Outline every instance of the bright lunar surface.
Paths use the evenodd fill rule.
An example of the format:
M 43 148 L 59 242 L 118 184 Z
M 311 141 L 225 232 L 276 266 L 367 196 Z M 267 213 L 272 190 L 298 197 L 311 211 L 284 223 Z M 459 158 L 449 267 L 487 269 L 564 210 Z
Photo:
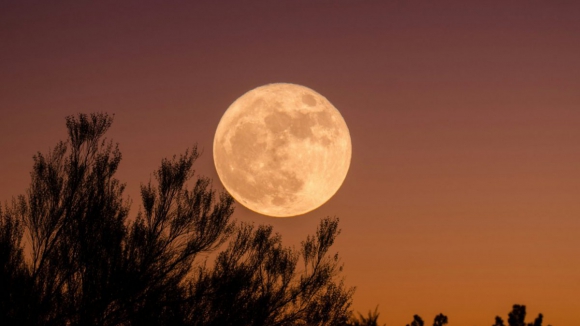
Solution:
M 352 149 L 348 127 L 338 110 L 323 96 L 305 86 L 283 83 L 277 83 L 258 87 L 246 93 L 235 101 L 224 114 L 217 128 L 213 148 L 214 162 L 220 179 L 227 190 L 237 201 L 253 211 L 266 215 L 277 217 L 287 217 L 303 214 L 318 208 L 333 196 L 340 187 L 346 176 L 350 164 Z

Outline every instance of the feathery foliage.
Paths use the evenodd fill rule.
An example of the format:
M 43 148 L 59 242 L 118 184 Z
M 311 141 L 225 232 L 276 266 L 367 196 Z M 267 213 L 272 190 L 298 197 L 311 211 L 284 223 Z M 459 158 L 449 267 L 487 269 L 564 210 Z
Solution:
M 162 160 L 161 165 L 154 173 L 154 180 L 141 186 L 142 208 L 134 219 L 128 219 L 130 204 L 124 197 L 125 185 L 114 177 L 122 158 L 119 148 L 103 136 L 113 123 L 110 115 L 98 113 L 67 118 L 68 140 L 59 143 L 47 154 L 36 153 L 28 192 L 0 210 L 0 313 L 4 325 L 280 325 L 339 325 L 347 320 L 353 289 L 346 288 L 338 276 L 342 268 L 337 255 L 330 255 L 329 251 L 338 233 L 338 219 L 327 218 L 322 220 L 315 236 L 309 236 L 298 250 L 283 246 L 280 235 L 274 233 L 272 227 L 238 223 L 232 219 L 234 201 L 226 192 L 216 193 L 208 178 L 196 176 L 192 168 L 199 154 L 195 147 L 178 156 Z M 209 252 L 217 258 L 212 262 L 204 258 Z

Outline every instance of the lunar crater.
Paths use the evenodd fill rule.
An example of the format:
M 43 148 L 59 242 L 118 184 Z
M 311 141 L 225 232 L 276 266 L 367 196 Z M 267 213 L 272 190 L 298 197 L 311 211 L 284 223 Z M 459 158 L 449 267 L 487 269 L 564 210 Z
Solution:
M 313 107 L 311 106 L 315 106 L 317 104 L 315 98 L 310 94 L 306 94 L 302 95 L 302 102 L 307 105 Z

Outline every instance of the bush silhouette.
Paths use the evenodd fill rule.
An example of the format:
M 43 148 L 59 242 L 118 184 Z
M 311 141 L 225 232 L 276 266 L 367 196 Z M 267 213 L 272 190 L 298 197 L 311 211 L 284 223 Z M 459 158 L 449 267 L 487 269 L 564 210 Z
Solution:
M 512 311 L 508 315 L 508 326 L 542 326 L 543 319 L 543 315 L 540 313 L 536 319 L 531 323 L 525 323 L 526 311 L 526 305 L 521 305 L 516 304 L 512 306 Z M 495 317 L 495 322 L 493 326 L 505 326 L 504 322 L 502 318 L 498 316 Z
M 406 325 L 408 326 L 424 326 L 424 322 L 420 316 L 418 315 L 414 315 L 413 317 L 413 321 L 409 324 Z
M 118 147 L 103 137 L 113 122 L 110 115 L 99 113 L 66 118 L 68 140 L 59 143 L 47 155 L 35 154 L 29 190 L 0 209 L 0 314 L 4 325 L 342 325 L 348 320 L 353 289 L 345 287 L 339 276 L 342 268 L 337 255 L 330 255 L 329 250 L 339 233 L 337 217 L 322 219 L 315 235 L 306 237 L 299 250 L 283 246 L 280 235 L 274 233 L 271 227 L 239 223 L 231 219 L 234 208 L 232 198 L 226 193 L 213 190 L 209 179 L 194 175 L 192 167 L 199 154 L 195 147 L 179 156 L 163 160 L 152 181 L 141 187 L 142 208 L 134 219 L 128 219 L 130 204 L 123 196 L 125 185 L 114 177 L 122 158 Z M 215 261 L 204 258 L 212 252 Z
M 448 317 L 441 313 L 435 317 L 433 324 L 433 326 L 443 326 L 447 324 L 448 322 Z
M 349 325 L 354 326 L 379 326 L 378 323 L 379 314 L 378 310 L 378 306 L 377 306 L 374 311 L 369 311 L 368 313 L 368 317 L 363 316 L 362 314 L 358 313 L 358 317 L 357 317 L 353 315 L 352 317 Z

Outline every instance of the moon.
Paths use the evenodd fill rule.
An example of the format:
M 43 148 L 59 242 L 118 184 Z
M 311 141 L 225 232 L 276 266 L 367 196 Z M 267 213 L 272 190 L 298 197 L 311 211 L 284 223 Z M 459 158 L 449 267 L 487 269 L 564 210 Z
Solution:
M 311 89 L 300 85 L 285 83 L 277 83 L 261 86 L 249 91 L 237 99 L 225 112 L 218 125 L 215 135 L 213 147 L 214 163 L 219 177 L 226 190 L 242 205 L 258 213 L 274 217 L 288 217 L 304 214 L 319 207 L 330 199 L 338 190 L 346 177 L 350 164 L 352 152 L 351 140 L 348 127 L 338 110 L 323 96 Z

